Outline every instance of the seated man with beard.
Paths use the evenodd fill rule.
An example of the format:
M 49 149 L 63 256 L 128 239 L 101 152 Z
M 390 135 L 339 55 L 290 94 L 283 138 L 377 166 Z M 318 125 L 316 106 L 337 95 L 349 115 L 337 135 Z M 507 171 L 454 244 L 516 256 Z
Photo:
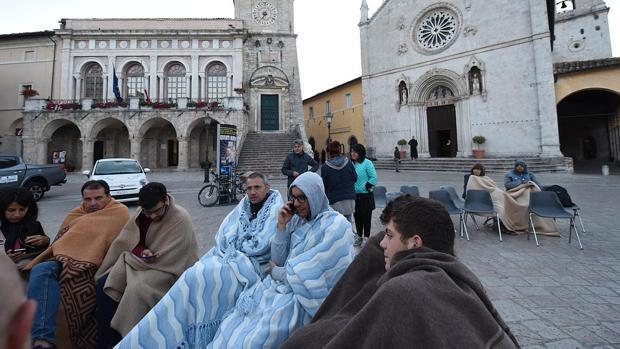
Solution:
M 388 204 L 381 216 L 381 222 L 387 226 L 385 232 L 373 236 L 364 247 L 317 312 L 312 323 L 296 331 L 281 348 L 474 348 L 519 348 L 516 340 L 493 306 L 477 277 L 454 256 L 454 228 L 449 214 L 440 203 L 432 200 L 405 195 L 398 198 Z
M 290 187 L 289 194 L 293 201 L 284 205 L 278 192 L 270 190 L 262 175 L 250 175 L 247 184 L 249 196 L 258 199 L 256 192 L 270 195 L 265 200 L 252 202 L 246 199 L 224 220 L 216 237 L 216 246 L 182 276 L 169 292 L 119 344 L 120 348 L 276 348 L 296 329 L 308 323 L 326 296 L 354 257 L 352 225 L 341 215 L 330 209 L 321 178 L 316 173 L 308 172 L 297 177 Z M 257 205 L 263 205 L 262 209 L 255 215 Z
M 178 205 L 162 183 L 150 182 L 140 189 L 138 203 L 140 207 L 121 232 L 112 245 L 95 277 L 97 281 L 97 307 L 99 347 L 107 349 L 120 341 L 164 295 L 187 268 L 193 265 L 198 259 L 198 248 L 190 214 L 183 208 Z

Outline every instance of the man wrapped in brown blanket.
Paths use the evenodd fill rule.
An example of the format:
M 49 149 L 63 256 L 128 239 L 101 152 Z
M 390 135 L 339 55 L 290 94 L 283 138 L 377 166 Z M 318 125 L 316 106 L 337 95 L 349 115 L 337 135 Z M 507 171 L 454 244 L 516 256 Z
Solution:
M 116 344 L 109 334 L 109 325 L 122 336 L 126 335 L 168 291 L 185 270 L 194 264 L 198 259 L 198 248 L 190 215 L 184 208 L 176 204 L 172 196 L 168 194 L 164 184 L 152 182 L 141 188 L 139 195 L 139 208 L 112 245 L 96 276 L 98 290 L 98 309 L 100 348 Z M 118 304 L 109 304 L 109 299 Z
M 380 218 L 386 226 L 386 231 L 373 236 L 368 242 L 323 303 L 310 324 L 296 331 L 281 348 L 439 348 L 519 348 L 518 343 L 489 300 L 479 280 L 469 269 L 454 257 L 454 229 L 448 213 L 439 202 L 407 195 L 398 198 L 387 205 Z
M 107 183 L 100 180 L 86 182 L 82 188 L 83 203 L 69 213 L 62 224 L 55 240 L 50 247 L 23 269 L 31 270 L 28 288 L 28 298 L 37 300 L 38 304 L 31 336 L 35 347 L 46 348 L 56 346 L 63 348 L 97 348 L 95 311 L 96 307 L 94 275 L 105 256 L 110 246 L 130 217 L 128 208 L 111 198 Z M 60 329 L 67 327 L 70 343 L 61 343 L 65 336 L 60 334 L 57 342 L 56 328 Z M 56 319 L 57 312 L 59 322 L 57 326 Z M 63 311 L 59 312 L 59 306 Z

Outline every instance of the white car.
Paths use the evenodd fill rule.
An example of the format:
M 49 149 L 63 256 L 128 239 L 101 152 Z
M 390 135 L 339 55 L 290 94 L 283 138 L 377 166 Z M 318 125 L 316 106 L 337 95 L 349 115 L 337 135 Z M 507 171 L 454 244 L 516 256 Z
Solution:
M 97 160 L 92 171 L 82 171 L 91 180 L 103 180 L 109 184 L 111 196 L 120 202 L 137 201 L 139 192 L 142 187 L 148 183 L 146 173 L 150 172 L 150 168 L 143 168 L 137 160 L 124 158 L 110 158 Z

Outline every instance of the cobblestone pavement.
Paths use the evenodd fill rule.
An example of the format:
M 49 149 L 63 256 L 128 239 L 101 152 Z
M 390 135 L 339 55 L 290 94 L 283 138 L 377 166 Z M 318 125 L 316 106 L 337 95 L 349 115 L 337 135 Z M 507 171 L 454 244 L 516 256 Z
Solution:
M 534 240 L 523 236 L 504 235 L 504 242 L 499 242 L 496 230 L 482 227 L 479 232 L 469 224 L 471 241 L 456 238 L 456 252 L 459 258 L 474 271 L 483 283 L 499 312 L 508 323 L 524 348 L 620 348 L 620 210 L 617 202 L 620 191 L 620 176 L 603 177 L 591 175 L 539 174 L 544 184 L 558 184 L 567 188 L 574 201 L 580 205 L 587 233 L 581 235 L 585 250 L 580 251 L 576 242 L 568 243 L 568 221 L 558 221 L 562 237 L 540 237 L 541 247 L 536 247 Z M 195 199 L 202 182 L 202 172 L 184 172 L 180 173 L 152 173 L 148 179 L 165 183 L 180 204 L 188 209 L 193 218 L 201 251 L 206 252 L 212 245 L 215 231 L 232 206 L 202 208 Z M 48 233 L 55 232 L 67 212 L 80 202 L 79 189 L 86 177 L 71 174 L 68 184 L 60 188 L 53 188 L 40 203 L 40 219 Z M 442 185 L 454 185 L 459 193 L 462 188 L 462 175 L 453 173 L 407 172 L 379 171 L 380 185 L 386 186 L 389 191 L 397 191 L 401 185 L 418 185 L 423 196 Z M 378 218 L 381 210 L 375 210 L 373 217 L 373 231 L 379 231 L 381 227 Z M 274 180 L 272 186 L 284 193 L 285 180 Z M 502 183 L 501 176 L 491 175 L 498 183 Z M 458 227 L 458 217 L 454 216 L 454 223 Z

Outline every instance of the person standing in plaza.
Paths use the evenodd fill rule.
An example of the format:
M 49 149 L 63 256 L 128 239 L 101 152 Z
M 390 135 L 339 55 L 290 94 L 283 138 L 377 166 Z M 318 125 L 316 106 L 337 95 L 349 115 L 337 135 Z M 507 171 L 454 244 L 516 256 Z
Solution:
M 346 157 L 341 154 L 341 145 L 337 140 L 328 145 L 328 151 L 330 158 L 321 169 L 321 175 L 325 188 L 325 192 L 332 208 L 343 215 L 353 224 L 352 216 L 354 211 L 356 195 L 355 190 L 355 183 L 357 180 L 357 175 L 353 163 Z
M 417 148 L 418 144 L 417 140 L 412 136 L 411 140 L 407 143 L 410 145 L 410 155 L 412 160 L 417 159 L 418 157 L 418 152 Z
M 355 245 L 358 246 L 362 244 L 364 238 L 368 238 L 370 235 L 372 212 L 375 208 L 375 204 L 373 194 L 373 189 L 378 180 L 376 171 L 372 162 L 366 158 L 366 152 L 365 147 L 361 144 L 356 144 L 352 146 L 351 154 L 351 158 L 354 162 L 357 178 L 355 185 L 356 198 L 354 215 L 355 221 L 356 231 L 358 235 Z
M 400 158 L 400 152 L 398 148 L 399 147 L 395 147 L 394 154 L 393 152 L 395 167 L 395 172 L 400 172 L 400 169 L 399 171 L 401 161 Z
M 319 164 L 311 157 L 303 151 L 303 142 L 300 138 L 294 141 L 294 147 L 293 152 L 288 155 L 285 160 L 281 172 L 288 177 L 287 186 L 288 188 L 294 180 L 300 175 L 308 171 L 308 167 L 311 166 L 310 171 L 315 172 L 318 170 Z

